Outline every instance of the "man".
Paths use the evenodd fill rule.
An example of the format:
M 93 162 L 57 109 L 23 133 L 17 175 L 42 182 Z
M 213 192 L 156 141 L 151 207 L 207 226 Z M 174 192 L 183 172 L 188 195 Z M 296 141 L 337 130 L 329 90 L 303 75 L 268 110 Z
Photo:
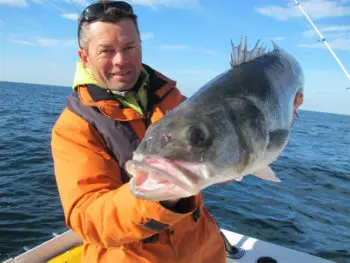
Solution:
M 148 126 L 161 118 L 164 114 L 182 102 L 184 98 L 176 87 L 174 82 L 142 63 L 141 42 L 136 17 L 131 6 L 124 2 L 105 1 L 90 5 L 82 13 L 79 20 L 78 37 L 80 47 L 78 53 L 80 58 L 75 75 L 73 94 L 68 99 L 68 105 L 55 124 L 52 134 L 52 150 L 57 184 L 66 220 L 66 225 L 84 239 L 83 261 L 88 263 L 101 262 L 150 262 L 154 263 L 177 262 L 185 263 L 226 262 L 224 245 L 217 226 L 209 213 L 203 206 L 201 195 L 180 199 L 160 202 L 138 199 L 130 192 L 128 183 L 129 177 L 124 168 L 124 163 L 132 157 L 132 153 L 142 139 Z

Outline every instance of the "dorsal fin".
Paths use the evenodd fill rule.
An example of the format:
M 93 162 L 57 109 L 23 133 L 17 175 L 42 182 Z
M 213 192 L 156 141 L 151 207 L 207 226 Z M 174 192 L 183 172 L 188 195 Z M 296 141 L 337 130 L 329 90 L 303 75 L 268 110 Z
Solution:
M 242 34 L 240 42 L 238 46 L 235 46 L 235 45 L 231 39 L 231 43 L 232 47 L 231 62 L 231 66 L 233 67 L 241 64 L 255 59 L 264 55 L 268 53 L 266 50 L 266 46 L 264 47 L 262 43 L 260 47 L 259 44 L 260 40 L 259 39 L 252 50 L 248 50 L 247 46 L 248 44 L 247 37 L 245 37 L 245 43 L 243 43 L 243 36 Z M 274 42 L 274 48 L 276 49 L 278 48 L 276 44 Z M 245 47 L 242 49 L 243 45 Z
M 280 49 L 279 48 L 279 46 L 274 42 L 276 41 L 271 40 L 273 44 L 274 50 Z

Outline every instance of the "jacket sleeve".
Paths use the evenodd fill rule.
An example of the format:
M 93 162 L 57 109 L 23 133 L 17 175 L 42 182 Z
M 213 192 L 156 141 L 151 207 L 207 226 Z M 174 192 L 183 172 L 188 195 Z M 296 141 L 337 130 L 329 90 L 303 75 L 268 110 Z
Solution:
M 167 209 L 158 202 L 136 198 L 129 189 L 129 184 L 122 184 L 120 169 L 116 161 L 107 153 L 105 143 L 98 132 L 84 120 L 66 108 L 57 121 L 52 131 L 52 151 L 56 181 L 64 212 L 67 226 L 80 235 L 86 243 L 104 246 L 116 246 L 146 238 L 174 224 L 181 219 L 194 211 L 199 202 L 198 198 L 192 196 L 187 211 L 183 213 L 177 213 Z

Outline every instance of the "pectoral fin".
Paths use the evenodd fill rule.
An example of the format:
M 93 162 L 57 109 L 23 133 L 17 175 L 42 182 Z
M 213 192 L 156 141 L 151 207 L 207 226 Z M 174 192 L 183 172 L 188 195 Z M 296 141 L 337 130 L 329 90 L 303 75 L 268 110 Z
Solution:
M 278 178 L 277 177 L 273 170 L 268 166 L 265 167 L 260 169 L 253 172 L 251 173 L 254 175 L 259 178 L 264 179 L 262 180 L 267 180 L 275 182 L 280 182 L 282 181 Z

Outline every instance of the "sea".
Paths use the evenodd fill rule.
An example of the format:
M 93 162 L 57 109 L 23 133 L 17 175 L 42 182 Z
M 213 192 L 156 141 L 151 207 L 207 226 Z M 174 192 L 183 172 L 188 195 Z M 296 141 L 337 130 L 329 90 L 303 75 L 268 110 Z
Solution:
M 217 221 L 220 227 L 337 262 L 350 262 L 350 116 L 308 111 L 300 111 L 299 117 L 292 130 L 288 145 L 271 167 L 283 182 L 279 183 L 268 182 L 252 176 L 246 176 L 242 182 L 233 182 L 211 186 L 203 191 L 205 204 Z M 50 144 L 52 127 L 64 108 L 67 97 L 72 91 L 70 87 L 66 87 L 8 82 L 0 82 L 0 261 L 19 254 L 51 238 L 53 233 L 61 233 L 67 230 L 54 176 Z

